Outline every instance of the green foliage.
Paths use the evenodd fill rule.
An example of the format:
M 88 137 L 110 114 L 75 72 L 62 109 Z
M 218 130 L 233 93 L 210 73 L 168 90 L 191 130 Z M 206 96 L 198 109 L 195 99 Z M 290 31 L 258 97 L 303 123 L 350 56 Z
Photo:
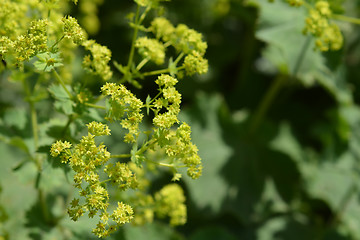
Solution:
M 0 229 L 0 240 L 23 239 L 192 239 L 360 239 L 359 163 L 360 159 L 360 100 L 358 90 L 360 55 L 358 27 L 359 3 L 355 1 L 331 0 L 201 0 L 197 1 L 137 0 L 132 1 L 98 0 L 2 0 L 0 4 Z

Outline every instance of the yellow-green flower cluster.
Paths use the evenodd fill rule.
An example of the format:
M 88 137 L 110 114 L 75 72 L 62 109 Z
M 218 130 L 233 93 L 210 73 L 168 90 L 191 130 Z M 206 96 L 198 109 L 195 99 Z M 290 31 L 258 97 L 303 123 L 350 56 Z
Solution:
M 62 142 L 63 141 L 58 141 L 53 144 L 52 144 L 50 152 L 51 154 L 51 156 L 56 157 L 67 149 L 71 148 L 71 143 L 70 143 L 66 141 Z
M 131 224 L 138 225 L 144 225 L 145 223 L 149 223 L 153 222 L 154 216 L 154 198 L 149 194 L 147 194 L 143 192 L 136 192 L 135 196 L 131 200 L 132 204 L 134 207 L 134 213 L 135 211 L 134 218 Z
M 208 68 L 208 61 L 204 57 L 207 47 L 207 43 L 202 40 L 202 34 L 197 32 L 194 30 L 189 28 L 183 24 L 179 24 L 176 28 L 166 19 L 162 17 L 158 17 L 153 20 L 150 25 L 149 29 L 156 37 L 156 39 L 161 40 L 167 45 L 171 45 L 179 52 L 185 55 L 183 66 L 187 75 L 192 75 L 196 73 L 203 74 L 207 72 Z M 175 71 L 179 74 L 184 73 L 181 71 L 179 72 Z
M 95 122 L 87 124 L 89 134 L 82 137 L 80 143 L 71 148 L 71 143 L 64 141 L 58 141 L 53 144 L 51 148 L 51 155 L 55 157 L 61 155 L 63 162 L 68 162 L 75 173 L 74 177 L 75 187 L 79 189 L 80 194 L 84 199 L 83 203 L 80 203 L 80 199 L 73 199 L 68 209 L 68 213 L 72 220 L 76 221 L 86 212 L 88 212 L 88 216 L 92 218 L 100 212 L 100 220 L 96 228 L 93 229 L 93 233 L 100 237 L 105 237 L 115 231 L 117 227 L 122 225 L 131 221 L 134 213 L 130 206 L 122 202 L 118 202 L 118 206 L 111 214 L 107 211 L 109 204 L 109 195 L 105 185 L 107 181 L 117 186 L 122 190 L 129 188 L 137 188 L 137 182 L 134 174 L 125 163 L 110 164 L 106 165 L 110 158 L 110 154 L 102 143 L 98 147 L 95 142 L 95 136 L 110 135 L 110 131 L 107 125 Z M 108 175 L 108 179 L 100 183 L 100 177 L 98 171 L 105 165 L 104 172 Z
M 110 130 L 108 126 L 102 123 L 99 123 L 94 121 L 86 125 L 88 128 L 89 133 L 90 133 L 96 136 L 111 135 L 110 132 Z
M 208 69 L 208 60 L 204 58 L 203 57 L 200 53 L 196 51 L 192 51 L 189 55 L 186 56 L 184 60 L 183 65 L 185 68 L 186 74 L 191 76 L 192 75 L 196 73 L 202 74 L 207 73 Z
M 159 217 L 166 217 L 166 216 L 170 217 L 170 224 L 175 226 L 176 225 L 182 225 L 186 223 L 187 213 L 185 202 L 185 197 L 182 189 L 179 185 L 175 184 L 168 184 L 155 194 L 155 202 L 156 206 L 155 211 Z
M 202 40 L 203 37 L 201 33 L 199 33 L 193 29 L 188 28 L 185 24 L 179 24 L 176 28 L 173 36 L 171 39 L 173 46 L 179 51 L 181 51 L 187 54 L 191 53 L 194 50 L 198 52 L 203 56 L 205 54 L 207 47 L 207 43 Z
M 151 25 L 149 29 L 154 33 L 157 39 L 161 39 L 165 42 L 167 42 L 172 38 L 172 34 L 175 32 L 175 28 L 166 18 L 162 17 L 156 17 L 151 23 Z
M 159 128 L 154 133 L 154 138 L 160 148 L 164 149 L 171 163 L 175 168 L 181 163 L 187 167 L 187 174 L 194 179 L 198 178 L 202 172 L 202 168 L 201 159 L 198 154 L 198 149 L 191 141 L 191 131 L 190 126 L 185 123 L 181 124 L 176 131 L 169 130 L 174 124 L 179 122 L 177 116 L 180 110 L 181 96 L 177 91 L 174 86 L 177 82 L 176 79 L 168 75 L 160 75 L 156 81 L 160 88 L 164 96 L 155 100 L 153 105 L 155 116 L 153 120 L 154 125 Z M 159 113 L 160 110 L 165 107 L 168 111 L 164 113 Z M 175 171 L 175 179 L 178 179 L 177 173 Z
M 306 25 L 304 31 L 304 33 L 310 32 L 312 34 L 316 37 L 316 47 L 321 51 L 338 50 L 342 47 L 343 43 L 343 37 L 339 28 L 336 24 L 329 22 L 329 18 L 332 13 L 328 1 L 318 1 L 315 5 L 315 9 L 310 9 L 309 13 L 309 17 L 306 18 Z
M 1 37 L 0 38 L 0 54 L 3 56 L 7 53 L 13 49 L 14 45 L 13 41 L 11 41 L 8 37 L 4 36 L 3 36 Z
M 175 28 L 169 21 L 164 18 L 160 17 L 161 18 L 156 18 L 151 22 L 151 26 L 149 28 L 155 35 L 159 39 L 161 38 L 165 42 L 170 41 L 171 45 L 175 47 L 178 51 L 182 51 L 183 53 L 188 54 L 194 50 L 198 52 L 202 57 L 205 53 L 207 48 L 207 43 L 202 40 L 203 37 L 201 33 L 189 28 L 185 24 L 180 24 Z
M 30 26 L 26 33 L 18 36 L 13 40 L 6 36 L 0 37 L 0 53 L 3 58 L 9 57 L 11 58 L 15 58 L 17 64 L 22 64 L 22 62 L 26 61 L 37 54 L 45 52 L 48 50 L 47 43 L 47 31 L 48 21 L 44 19 L 38 19 L 40 20 L 35 20 L 30 23 Z
M 139 133 L 139 124 L 143 118 L 143 114 L 141 113 L 141 109 L 143 105 L 142 101 L 137 98 L 123 85 L 118 85 L 114 83 L 107 83 L 100 89 L 104 95 L 112 96 L 109 100 L 110 108 L 108 112 L 108 120 L 121 120 L 121 126 L 129 131 L 129 133 L 125 135 L 125 142 L 130 143 L 135 143 Z M 124 118 L 125 114 L 127 116 Z
M 112 214 L 106 213 L 108 212 L 103 212 L 100 216 L 100 220 L 96 227 L 92 231 L 94 234 L 100 238 L 107 237 L 112 233 L 116 231 L 118 226 L 121 226 L 132 221 L 134 213 L 134 212 L 131 206 L 126 204 L 122 202 L 118 202 L 118 206 L 117 207 L 113 212 Z M 109 223 L 110 218 L 114 223 Z
M 93 217 L 99 211 L 106 211 L 109 204 L 108 201 L 109 197 L 106 189 L 102 187 L 99 178 L 100 178 L 96 169 L 105 164 L 110 158 L 110 153 L 107 151 L 105 146 L 101 144 L 97 147 L 94 137 L 96 136 L 89 133 L 88 136 L 84 136 L 81 140 L 79 144 L 75 145 L 71 152 L 69 151 L 65 151 L 63 157 L 63 162 L 69 162 L 69 164 L 76 174 L 74 176 L 75 187 L 79 189 L 81 196 L 85 197 L 85 204 L 79 204 L 79 199 L 74 199 L 68 211 L 71 218 L 75 221 L 87 211 L 89 212 L 89 217 Z M 51 154 L 53 155 L 57 154 L 57 145 L 62 147 L 62 143 L 57 142 L 53 145 Z M 83 182 L 87 183 L 86 188 L 83 183 Z
M 87 50 L 91 52 L 91 57 L 90 55 L 86 55 L 83 60 L 83 64 L 84 68 L 88 70 L 92 73 L 99 76 L 104 80 L 109 80 L 112 76 L 112 72 L 109 65 L 108 66 L 110 59 L 111 61 L 111 52 L 108 48 L 97 43 L 93 40 L 87 40 L 82 43 L 82 44 L 85 48 Z
M 1 25 L 0 30 L 0 36 L 8 36 L 11 40 L 15 40 L 16 36 L 20 35 L 26 27 L 29 19 L 26 16 L 27 10 L 27 6 L 20 1 L 4 0 L 0 0 L 0 21 Z
M 202 165 L 200 156 L 198 154 L 198 150 L 196 146 L 191 141 L 191 129 L 189 125 L 183 122 L 177 129 L 176 131 L 169 130 L 165 130 L 159 131 L 154 136 L 158 143 L 160 147 L 165 150 L 165 153 L 170 160 L 171 164 L 172 164 L 176 167 L 182 165 L 187 167 L 187 175 L 194 179 L 196 179 L 200 177 L 202 173 Z M 174 181 L 181 177 L 176 171 L 174 175 Z
M 167 129 L 174 125 L 175 123 L 179 122 L 177 116 L 180 112 L 181 94 L 176 90 L 174 86 L 177 82 L 177 80 L 169 75 L 161 74 L 155 82 L 159 86 L 162 93 L 163 97 L 156 100 L 154 105 L 156 109 L 154 114 L 156 115 L 153 119 L 154 125 L 158 127 Z M 158 113 L 163 107 L 168 111 L 164 113 Z
M 33 21 L 30 23 L 30 27 L 26 34 L 21 35 L 17 37 L 17 39 L 13 42 L 12 46 L 15 53 L 16 59 L 18 63 L 29 60 L 32 57 L 38 53 L 47 51 L 47 27 L 48 23 L 47 20 L 40 19 L 40 20 Z M 9 48 L 12 45 L 8 45 Z
M 188 168 L 187 173 L 191 178 L 196 179 L 200 177 L 202 173 L 202 168 L 201 159 L 198 154 L 198 150 L 196 146 L 191 141 L 191 129 L 189 125 L 184 123 L 176 130 L 176 136 L 178 140 L 175 145 L 169 146 L 166 150 L 167 154 L 169 155 L 173 154 L 182 160 L 182 161 Z
M 150 39 L 146 37 L 141 37 L 137 39 L 135 43 L 135 47 L 138 48 L 139 53 L 143 58 L 148 59 L 154 62 L 155 64 L 160 65 L 164 63 L 165 55 L 165 48 L 163 44 L 157 40 L 155 39 Z
M 118 202 L 118 206 L 111 216 L 111 217 L 115 223 L 116 222 L 118 225 L 122 225 L 131 221 L 133 217 L 133 209 L 128 205 L 121 202 Z
M 125 190 L 129 188 L 133 188 L 133 189 L 137 188 L 138 184 L 135 174 L 132 172 L 128 166 L 128 164 L 122 163 L 117 162 L 116 164 L 109 164 L 105 167 L 104 172 L 106 172 L 111 181 L 114 185 L 117 185 L 120 190 Z
M 75 44 L 79 45 L 83 43 L 86 39 L 87 37 L 85 32 L 79 25 L 76 19 L 70 16 L 68 16 L 62 18 L 63 25 L 63 29 L 64 37 L 68 39 L 71 39 Z

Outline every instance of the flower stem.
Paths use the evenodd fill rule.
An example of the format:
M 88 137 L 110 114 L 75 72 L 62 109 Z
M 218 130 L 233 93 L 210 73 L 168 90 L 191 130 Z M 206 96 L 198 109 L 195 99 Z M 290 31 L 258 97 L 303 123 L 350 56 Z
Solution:
M 46 197 L 42 189 L 39 188 L 38 191 L 38 197 L 40 202 L 41 208 L 41 209 L 45 222 L 49 223 L 50 221 L 50 217 L 46 201 Z
M 39 131 L 38 127 L 37 118 L 37 114 L 34 103 L 31 96 L 31 91 L 28 84 L 27 79 L 24 79 L 23 84 L 24 89 L 29 103 L 30 111 L 31 118 L 32 130 L 34 141 L 34 146 L 36 150 L 38 146 L 38 131 Z M 39 168 L 39 163 L 37 163 L 37 164 Z
M 251 122 L 249 130 L 250 134 L 254 134 L 261 123 L 268 110 L 272 103 L 275 97 L 283 84 L 284 81 L 287 77 L 281 74 L 276 77 L 268 91 L 266 93 L 261 102 L 259 106 L 256 110 L 254 114 L 254 116 Z
M 172 164 L 170 164 L 159 162 L 154 161 L 147 159 L 145 160 L 148 162 L 150 162 L 157 165 L 167 167 L 174 168 L 176 167 Z
M 93 104 L 89 103 L 85 103 L 86 106 L 94 108 L 106 110 L 106 107 Z
M 121 154 L 117 155 L 111 155 L 110 158 L 130 158 L 131 156 L 131 154 Z
M 280 73 L 275 79 L 263 98 L 259 106 L 256 110 L 254 114 L 253 120 L 251 121 L 249 130 L 250 134 L 254 134 L 261 123 L 264 117 L 269 109 L 277 94 L 286 80 L 289 79 L 289 76 Z M 302 47 L 294 67 L 294 69 L 291 74 L 290 79 L 296 79 L 296 77 L 303 61 L 306 53 L 311 41 L 311 37 L 309 36 L 304 43 L 303 47 Z
M 147 72 L 143 73 L 144 76 L 148 76 L 157 75 L 164 73 L 169 73 L 170 71 L 170 69 L 168 68 L 165 69 L 157 70 L 149 72 Z M 184 66 L 180 66 L 182 67 L 178 67 L 175 69 L 180 70 L 184 69 Z
M 64 35 L 59 39 L 50 47 L 50 51 L 54 51 L 52 50 L 64 39 L 65 35 Z
M 62 136 L 64 139 L 67 129 L 68 131 L 68 129 L 70 125 L 73 121 L 75 119 L 73 115 L 69 115 L 68 118 L 68 120 L 65 126 L 62 131 Z
M 150 104 L 157 99 L 160 95 L 161 93 L 162 95 L 162 91 L 158 91 L 160 92 L 148 103 Z
M 355 24 L 359 24 L 360 26 L 360 20 L 359 18 L 355 18 L 347 16 L 335 14 L 332 14 L 331 17 L 332 18 L 336 20 L 339 20 Z
M 176 64 L 181 60 L 184 55 L 184 52 L 181 52 L 174 62 Z
M 149 61 L 149 58 L 146 58 L 144 59 L 140 62 L 136 68 L 137 72 L 138 71 Z
M 137 155 L 141 155 L 143 153 L 149 148 L 153 145 L 152 144 L 156 143 L 157 140 L 153 139 L 151 139 L 151 140 L 145 143 L 136 153 Z
M 130 67 L 132 63 L 134 55 L 135 47 L 135 42 L 137 38 L 138 30 L 139 19 L 140 7 L 141 6 L 137 5 L 136 15 L 135 18 L 134 22 L 135 22 L 133 38 L 132 40 L 130 53 L 127 66 L 128 72 L 130 69 Z
M 56 70 L 53 70 L 53 72 L 56 78 L 66 92 L 70 99 L 74 98 L 73 97 L 72 95 L 66 87 L 65 84 L 61 78 L 61 77 L 57 72 Z

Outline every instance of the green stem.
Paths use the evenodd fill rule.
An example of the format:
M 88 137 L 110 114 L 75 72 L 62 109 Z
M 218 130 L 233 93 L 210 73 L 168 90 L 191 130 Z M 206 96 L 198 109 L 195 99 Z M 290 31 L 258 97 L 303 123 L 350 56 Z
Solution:
M 37 114 L 34 103 L 31 96 L 32 95 L 28 84 L 27 79 L 24 79 L 23 84 L 24 89 L 29 103 L 30 109 L 31 120 L 33 137 L 34 139 L 34 146 L 36 150 L 38 146 L 38 138 L 39 140 L 38 133 L 39 129 L 38 128 L 37 118 Z M 37 164 L 39 168 L 39 163 L 37 163 Z
M 163 163 L 154 161 L 147 159 L 145 160 L 148 162 L 150 162 L 157 165 L 167 167 L 174 168 L 176 167 L 172 164 Z
M 151 139 L 151 140 L 145 143 L 136 153 L 137 155 L 141 155 L 143 153 L 155 143 L 156 143 L 157 140 L 153 139 Z
M 107 180 L 102 181 L 99 183 L 100 185 L 105 183 L 111 181 L 111 179 L 107 179 Z
M 185 53 L 181 52 L 174 62 L 176 64 L 181 60 L 184 55 L 184 54 Z
M 38 139 L 39 139 L 38 135 L 38 131 L 37 116 L 36 110 L 33 102 L 31 100 L 30 105 L 31 113 L 31 117 L 33 133 L 35 149 L 37 149 L 38 145 Z
M 150 11 L 151 7 L 147 6 L 145 10 L 140 17 L 140 18 L 138 22 L 138 26 L 139 25 L 142 23 L 146 16 L 149 11 Z
M 29 102 L 31 115 L 32 129 L 34 141 L 34 146 L 36 151 L 38 147 L 38 131 L 39 131 L 37 119 L 37 113 L 35 107 L 34 102 L 32 99 L 32 94 L 26 79 L 24 79 L 23 84 L 23 86 Z M 33 158 L 37 167 L 38 173 L 35 183 L 35 186 L 38 192 L 38 196 L 40 203 L 43 216 L 46 222 L 49 222 L 50 218 L 49 217 L 48 206 L 47 208 L 46 198 L 42 189 L 40 189 L 38 185 L 40 181 L 42 168 L 42 164 L 40 158 L 39 160 L 39 155 L 36 154 L 34 158 Z
M 68 118 L 68 120 L 65 126 L 62 131 L 62 136 L 64 139 L 67 129 L 68 131 L 68 129 L 70 125 L 74 119 L 73 115 L 69 115 Z
M 106 107 L 93 104 L 89 103 L 85 103 L 86 106 L 94 108 L 106 110 Z
M 249 130 L 250 134 L 254 134 L 261 123 L 268 110 L 284 82 L 284 81 L 287 77 L 283 75 L 278 75 L 267 92 L 266 93 L 261 102 L 259 106 L 256 110 L 254 114 L 254 116 L 251 122 Z
M 73 97 L 72 95 L 66 87 L 64 82 L 63 81 L 60 76 L 54 68 L 53 72 L 56 78 L 66 92 L 70 99 L 74 98 Z
M 54 51 L 53 50 L 60 42 L 61 41 L 64 39 L 65 35 L 64 35 L 59 39 L 50 47 L 50 51 Z
M 336 20 L 339 20 L 355 24 L 359 24 L 360 26 L 360 20 L 359 18 L 355 18 L 347 16 L 335 14 L 332 14 L 331 17 L 332 18 Z
M 130 53 L 127 66 L 128 72 L 130 69 L 130 67 L 133 60 L 135 48 L 135 44 L 137 37 L 138 32 L 139 16 L 140 10 L 140 6 L 138 5 L 137 7 L 135 19 L 134 22 L 135 20 L 134 32 L 132 40 Z
M 45 222 L 49 223 L 50 221 L 50 217 L 46 201 L 46 198 L 44 193 L 42 189 L 39 188 L 38 191 L 38 195 L 41 207 L 41 209 Z
M 130 158 L 131 156 L 131 154 L 121 154 L 117 155 L 111 155 L 110 158 Z
M 266 93 L 261 102 L 259 106 L 256 110 L 254 114 L 253 120 L 251 121 L 249 129 L 250 134 L 254 134 L 261 123 L 263 119 L 275 98 L 278 92 L 287 78 L 289 78 L 285 75 L 281 74 L 279 74 L 273 82 L 270 88 Z M 291 76 L 292 79 L 295 79 L 302 63 L 304 59 L 306 53 L 311 41 L 311 37 L 309 36 L 306 40 L 297 59 L 294 69 Z
M 146 58 L 144 59 L 140 62 L 136 68 L 137 72 L 138 71 L 149 61 L 149 58 Z
M 105 96 L 106 95 L 101 95 L 96 99 L 95 98 L 94 103 L 96 103 L 102 100 Z
M 147 76 L 158 75 L 164 73 L 169 73 L 170 71 L 170 69 L 168 68 L 165 69 L 157 70 L 149 72 L 147 72 L 143 73 L 143 76 Z M 182 66 L 180 67 L 175 68 L 178 70 L 181 70 L 185 68 L 186 67 Z
M 173 42 L 169 41 L 163 44 L 164 48 L 165 48 L 169 47 L 172 43 Z
M 159 93 L 148 103 L 150 104 L 158 98 L 162 92 L 163 91 L 159 91 Z
M 303 5 L 308 9 L 313 9 L 314 7 L 310 4 L 305 1 L 303 1 Z

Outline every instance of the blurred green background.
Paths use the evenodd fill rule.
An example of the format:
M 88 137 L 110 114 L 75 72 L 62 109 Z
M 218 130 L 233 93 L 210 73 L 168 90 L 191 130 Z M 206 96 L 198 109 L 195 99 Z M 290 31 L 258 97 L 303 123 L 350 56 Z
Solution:
M 204 164 L 203 176 L 195 181 L 184 177 L 181 183 L 186 192 L 188 209 L 188 222 L 185 226 L 173 228 L 160 221 L 141 227 L 126 226 L 110 239 L 185 239 L 198 240 L 257 239 L 261 240 L 348 239 L 360 239 L 360 90 L 360 26 L 339 21 L 345 40 L 344 47 L 340 51 L 323 53 L 314 50 L 314 38 L 301 34 L 307 14 L 306 8 L 295 8 L 280 0 L 270 3 L 265 0 L 242 1 L 238 0 L 174 0 L 164 4 L 165 14 L 174 24 L 184 23 L 202 33 L 208 44 L 209 72 L 204 76 L 186 77 L 179 82 L 179 90 L 183 97 L 181 120 L 187 121 L 192 128 L 192 138 L 197 145 Z M 25 157 L 15 149 L 1 144 L 0 193 L 0 228 L 16 232 L 17 239 L 57 239 L 60 231 L 65 237 L 69 231 L 76 234 L 70 239 L 96 239 L 90 234 L 92 222 L 85 217 L 75 224 L 65 217 L 62 229 L 43 223 L 36 202 L 36 193 L 30 182 L 36 169 L 30 165 L 15 172 L 11 170 Z M 135 7 L 132 1 L 107 0 L 99 7 L 100 31 L 91 37 L 112 50 L 113 60 L 126 63 L 131 41 L 132 31 L 128 26 L 126 17 Z M 71 185 L 60 169 L 49 166 L 43 170 L 44 188 L 51 192 L 55 188 L 64 195 Z M 337 13 L 355 17 L 360 15 L 360 0 L 348 1 L 334 0 L 330 2 Z M 135 91 L 144 99 L 153 86 L 150 79 L 144 82 L 144 89 Z M 55 196 L 48 201 L 55 207 L 51 210 L 57 212 L 55 205 L 62 209 L 64 203 Z M 25 124 L 20 116 L 18 122 L 9 124 L 15 128 Z M 8 101 L 2 88 L 2 105 L 6 105 Z M 75 7 L 70 14 L 76 16 L 82 14 Z M 165 176 L 157 181 L 159 185 L 170 177 Z M 113 147 L 121 145 L 114 140 Z M 100 87 L 94 83 L 93 89 Z

